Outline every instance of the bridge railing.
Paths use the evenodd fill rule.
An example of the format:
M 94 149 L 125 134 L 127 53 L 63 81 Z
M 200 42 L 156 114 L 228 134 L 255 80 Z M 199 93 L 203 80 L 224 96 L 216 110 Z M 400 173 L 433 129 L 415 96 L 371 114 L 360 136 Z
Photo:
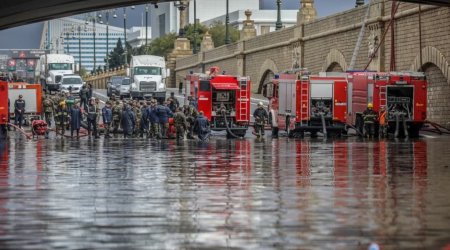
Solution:
M 106 71 L 99 73 L 91 74 L 84 77 L 84 81 L 88 84 L 92 84 L 93 88 L 96 89 L 106 89 L 108 80 L 113 76 L 125 76 L 126 74 L 126 68 L 123 66 L 116 68 L 108 70 L 110 71 Z

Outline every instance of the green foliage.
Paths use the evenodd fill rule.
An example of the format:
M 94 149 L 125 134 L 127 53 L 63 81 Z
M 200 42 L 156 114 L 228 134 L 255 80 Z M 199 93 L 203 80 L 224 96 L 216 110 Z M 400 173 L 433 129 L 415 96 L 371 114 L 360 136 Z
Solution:
M 207 26 L 201 24 L 197 24 L 197 39 L 195 39 L 194 26 L 194 24 L 187 24 L 189 25 L 185 26 L 186 38 L 188 38 L 190 40 L 191 44 L 191 49 L 194 49 L 194 40 L 196 40 L 197 45 L 197 49 L 200 50 L 201 42 L 205 33 L 207 32 L 208 28 Z
M 170 33 L 165 35 L 158 38 L 152 40 L 151 42 L 145 50 L 145 54 L 151 55 L 162 56 L 166 58 L 167 59 L 168 54 L 171 53 L 174 48 L 174 44 L 177 37 L 178 36 L 174 33 Z
M 221 46 L 225 44 L 225 26 L 222 21 L 217 21 L 212 24 L 209 29 L 209 32 L 212 37 L 213 43 L 214 41 L 214 46 L 217 47 Z M 235 28 L 233 26 L 229 25 L 229 29 L 230 39 L 232 43 L 238 41 L 240 36 L 240 35 L 239 31 Z
M 87 76 L 87 72 L 86 68 L 82 66 L 80 70 L 79 69 L 79 74 L 83 79 Z
M 110 69 L 119 67 L 122 65 L 124 65 L 124 50 L 121 39 L 119 38 L 115 48 L 110 52 L 108 56 L 109 58 L 109 67 Z M 106 58 L 105 61 L 106 63 Z

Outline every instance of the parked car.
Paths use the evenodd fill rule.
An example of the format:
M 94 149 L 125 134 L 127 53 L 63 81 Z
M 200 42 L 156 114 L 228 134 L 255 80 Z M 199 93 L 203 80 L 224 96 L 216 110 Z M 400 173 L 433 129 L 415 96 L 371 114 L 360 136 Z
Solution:
M 112 76 L 108 82 L 107 83 L 107 96 L 110 97 L 113 93 L 117 95 L 118 95 L 119 91 L 115 89 L 119 86 L 122 84 L 122 80 L 127 77 L 123 76 Z
M 131 78 L 126 77 L 126 78 L 123 79 L 121 84 L 120 86 L 116 88 L 116 95 L 120 97 L 120 99 L 123 99 L 125 97 L 129 98 L 130 97 L 131 85 Z
M 79 93 L 84 83 L 82 79 L 79 75 L 73 74 L 64 74 L 61 81 L 61 92 L 66 93 L 68 93 L 70 88 L 73 95 L 79 95 Z

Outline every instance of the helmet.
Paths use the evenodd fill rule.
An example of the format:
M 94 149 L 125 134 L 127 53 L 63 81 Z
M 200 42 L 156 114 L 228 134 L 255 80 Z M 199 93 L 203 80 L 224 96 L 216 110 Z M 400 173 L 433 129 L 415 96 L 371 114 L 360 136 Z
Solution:
M 258 104 L 258 107 L 262 107 L 263 105 L 262 101 L 261 103 L 260 101 Z
M 367 106 L 369 108 L 373 108 L 373 104 L 372 103 L 368 103 Z

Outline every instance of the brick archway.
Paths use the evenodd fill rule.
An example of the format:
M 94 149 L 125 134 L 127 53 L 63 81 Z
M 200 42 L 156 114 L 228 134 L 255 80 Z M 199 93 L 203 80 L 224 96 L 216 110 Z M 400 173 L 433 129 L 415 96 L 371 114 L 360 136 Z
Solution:
M 274 61 L 270 59 L 266 59 L 260 68 L 259 74 L 260 78 L 258 87 L 257 92 L 257 93 L 261 93 L 263 85 L 269 80 L 270 76 L 279 72 L 277 67 Z
M 326 58 L 324 63 L 322 67 L 322 72 L 337 69 L 342 70 L 343 72 L 347 71 L 348 67 L 347 63 L 344 56 L 339 50 L 335 49 L 331 49 Z
M 420 54 L 418 54 L 410 68 L 413 71 L 417 71 L 422 70 L 427 77 L 428 84 L 427 105 L 427 119 L 433 122 L 436 122 L 444 126 L 449 127 L 450 125 L 450 71 L 449 62 L 445 56 L 436 48 L 431 46 L 428 46 L 422 49 L 422 65 L 420 65 Z
M 415 71 L 425 70 L 424 69 L 423 67 L 430 63 L 436 65 L 441 71 L 443 75 L 446 79 L 448 84 L 450 84 L 450 71 L 449 62 L 445 56 L 436 48 L 431 46 L 427 46 L 422 49 L 422 65 L 420 65 L 420 54 L 417 55 L 413 63 L 410 68 L 410 70 Z

